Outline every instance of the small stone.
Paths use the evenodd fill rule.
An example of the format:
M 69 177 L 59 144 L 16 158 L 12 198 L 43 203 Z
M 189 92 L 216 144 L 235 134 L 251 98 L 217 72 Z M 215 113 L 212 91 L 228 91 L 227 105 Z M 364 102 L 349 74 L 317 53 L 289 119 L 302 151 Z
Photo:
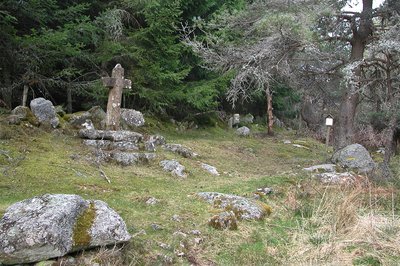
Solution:
M 156 198 L 152 197 L 148 198 L 150 199 L 147 199 L 145 203 L 148 205 L 154 205 L 158 203 L 158 200 Z
M 268 187 L 263 187 L 265 188 L 259 188 L 258 187 L 257 192 L 262 193 L 265 195 L 270 194 L 273 192 L 273 189 Z
M 199 244 L 203 242 L 203 239 L 201 238 L 194 238 L 194 242 L 197 244 Z
M 197 235 L 195 236 L 201 235 L 201 231 L 197 230 L 193 230 L 190 232 L 192 235 Z
M 175 252 L 176 256 L 180 257 L 184 257 L 185 255 L 185 253 L 181 251 L 179 251 L 179 250 Z
M 171 246 L 167 244 L 163 243 L 158 243 L 159 246 L 164 249 L 168 249 L 167 250 L 171 248 Z
M 289 140 L 284 140 L 283 143 L 286 144 L 290 144 L 293 143 Z
M 216 167 L 203 163 L 201 163 L 201 167 L 210 173 L 210 174 L 218 176 L 220 175 L 216 168 Z
M 177 231 L 173 233 L 173 236 L 176 236 L 186 238 L 187 236 L 187 234 L 183 232 L 179 231 Z
M 160 225 L 154 223 L 152 224 L 151 225 L 152 229 L 156 231 L 160 230 L 164 230 L 163 229 Z
M 181 219 L 179 215 L 175 214 L 176 215 L 173 215 L 171 219 L 174 221 L 179 222 L 181 222 Z

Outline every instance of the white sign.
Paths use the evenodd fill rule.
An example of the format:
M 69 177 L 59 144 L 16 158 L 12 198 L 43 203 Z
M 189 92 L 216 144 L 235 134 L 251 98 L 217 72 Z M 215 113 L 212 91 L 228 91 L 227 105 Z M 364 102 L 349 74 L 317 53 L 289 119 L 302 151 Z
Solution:
M 327 117 L 326 120 L 326 126 L 333 126 L 333 118 L 329 117 Z

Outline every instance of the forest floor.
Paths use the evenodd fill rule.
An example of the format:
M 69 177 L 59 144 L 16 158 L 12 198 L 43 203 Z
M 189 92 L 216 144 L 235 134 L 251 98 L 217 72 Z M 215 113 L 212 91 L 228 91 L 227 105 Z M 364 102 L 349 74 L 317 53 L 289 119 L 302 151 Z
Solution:
M 273 138 L 260 133 L 247 137 L 238 137 L 233 130 L 214 128 L 191 130 L 179 132 L 171 125 L 165 126 L 155 121 L 141 131 L 163 135 L 168 142 L 186 145 L 201 156 L 195 159 L 184 158 L 158 148 L 156 160 L 150 164 L 124 167 L 112 163 L 94 164 L 89 158 L 92 153 L 71 130 L 57 130 L 50 132 L 38 128 L 0 124 L 0 216 L 12 203 L 47 193 L 79 194 L 86 199 L 98 199 L 104 201 L 121 215 L 133 237 L 130 244 L 120 247 L 115 247 L 111 250 L 103 249 L 75 255 L 90 258 L 85 260 L 86 265 L 95 262 L 104 265 L 289 265 L 297 264 L 318 265 L 396 265 L 400 260 L 400 214 L 399 179 L 400 159 L 395 157 L 392 167 L 395 173 L 395 180 L 382 182 L 363 180 L 351 186 L 327 185 L 323 184 L 301 169 L 305 167 L 327 162 L 331 154 L 327 152 L 324 145 L 312 139 L 299 136 L 295 131 L 279 131 Z M 206 203 L 193 196 L 197 192 L 220 192 L 253 198 L 257 188 L 270 187 L 274 192 L 258 199 L 272 207 L 271 215 L 260 221 L 240 221 L 237 230 L 218 230 L 208 226 L 207 221 L 217 211 Z M 189 174 L 186 179 L 180 179 L 164 172 L 158 163 L 164 159 L 176 159 L 185 166 Z M 200 161 L 216 167 L 222 175 L 214 176 L 200 168 Z M 307 149 L 284 143 L 284 139 L 307 147 Z M 145 204 L 152 196 L 159 201 L 153 205 Z M 107 182 L 102 175 L 102 170 L 112 182 Z M 193 230 L 201 231 L 199 235 L 192 234 Z

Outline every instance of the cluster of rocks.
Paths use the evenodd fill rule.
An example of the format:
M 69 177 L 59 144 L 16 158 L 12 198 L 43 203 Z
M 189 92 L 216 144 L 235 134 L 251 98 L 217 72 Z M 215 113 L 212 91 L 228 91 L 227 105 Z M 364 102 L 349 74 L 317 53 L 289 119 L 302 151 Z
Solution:
M 376 165 L 367 149 L 359 144 L 351 144 L 335 152 L 331 159 L 334 164 L 326 164 L 311 166 L 302 170 L 313 172 L 315 177 L 317 177 L 321 182 L 329 184 L 351 184 L 355 182 L 358 176 L 358 174 L 365 175 L 371 174 L 376 169 Z
M 221 210 L 221 212 L 211 217 L 208 222 L 209 225 L 217 229 L 225 229 L 234 230 L 238 228 L 238 220 L 260 220 L 271 213 L 272 209 L 267 205 L 265 203 L 259 202 L 239 196 L 214 192 L 201 192 L 196 194 L 197 196 L 208 203 L 213 205 L 214 208 Z
M 46 260 L 52 258 L 63 256 L 69 253 L 100 246 L 113 245 L 129 241 L 131 237 L 127 230 L 125 223 L 120 216 L 103 201 L 95 200 L 85 200 L 78 195 L 58 194 L 47 194 L 42 196 L 36 197 L 15 203 L 9 207 L 0 222 L 0 262 L 6 265 L 13 264 L 29 263 Z
M 101 129 L 105 129 L 106 112 L 99 106 L 95 106 L 87 111 L 78 112 L 71 114 L 65 114 L 61 106 L 54 106 L 52 102 L 41 97 L 33 99 L 30 103 L 30 108 L 25 106 L 18 106 L 12 110 L 11 115 L 8 116 L 7 120 L 9 124 L 14 124 L 18 125 L 23 122 L 27 122 L 31 125 L 38 126 L 43 126 L 51 128 L 56 128 L 61 126 L 62 122 L 66 122 L 71 126 L 78 129 L 90 127 Z M 121 125 L 123 129 L 128 130 L 135 129 L 145 124 L 144 116 L 141 112 L 131 109 L 127 109 L 121 108 Z
M 117 131 L 105 130 L 97 130 L 93 128 L 91 129 L 83 129 L 79 130 L 79 135 L 83 140 L 83 144 L 93 149 L 95 154 L 100 160 L 107 161 L 112 161 L 124 166 L 134 165 L 141 163 L 149 163 L 157 158 L 156 149 L 160 145 L 165 151 L 169 151 L 177 154 L 185 158 L 197 158 L 199 155 L 191 150 L 191 149 L 180 144 L 167 144 L 164 136 L 156 135 L 145 136 L 136 132 L 124 130 Z M 169 172 L 173 175 L 182 178 L 186 178 L 188 174 L 187 174 L 184 166 L 178 160 L 162 160 L 159 164 L 165 171 Z M 213 166 L 204 163 L 200 163 L 201 168 L 213 175 L 219 175 L 217 169 Z
M 96 155 L 100 157 L 101 160 L 116 162 L 124 166 L 140 163 L 147 163 L 156 158 L 156 154 L 154 152 L 157 145 L 165 144 L 165 139 L 161 136 L 150 136 L 146 141 L 142 134 L 136 132 L 124 130 L 117 131 L 107 130 L 85 129 L 81 129 L 79 132 L 79 136 L 84 139 L 83 144 L 93 148 Z

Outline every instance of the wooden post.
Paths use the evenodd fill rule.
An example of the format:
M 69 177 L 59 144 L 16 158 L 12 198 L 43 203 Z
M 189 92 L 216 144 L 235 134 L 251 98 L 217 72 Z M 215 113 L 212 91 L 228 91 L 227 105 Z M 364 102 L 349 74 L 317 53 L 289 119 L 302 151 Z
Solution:
M 325 125 L 327 126 L 326 139 L 326 150 L 328 151 L 330 135 L 331 128 L 333 125 L 333 117 L 330 115 L 328 115 L 325 119 Z
M 23 88 L 23 93 L 22 106 L 24 106 L 25 108 L 26 104 L 28 95 L 28 90 L 29 88 L 27 84 L 25 84 Z
M 326 139 L 326 149 L 328 150 L 329 145 L 329 141 L 330 137 L 331 126 L 327 126 Z
M 124 70 L 120 64 L 117 64 L 112 71 L 112 77 L 103 77 L 102 79 L 103 85 L 107 87 L 111 87 L 109 94 L 108 102 L 107 106 L 106 123 L 106 130 L 120 130 L 120 122 L 122 93 L 124 88 L 131 88 L 131 81 L 127 79 L 124 79 Z

